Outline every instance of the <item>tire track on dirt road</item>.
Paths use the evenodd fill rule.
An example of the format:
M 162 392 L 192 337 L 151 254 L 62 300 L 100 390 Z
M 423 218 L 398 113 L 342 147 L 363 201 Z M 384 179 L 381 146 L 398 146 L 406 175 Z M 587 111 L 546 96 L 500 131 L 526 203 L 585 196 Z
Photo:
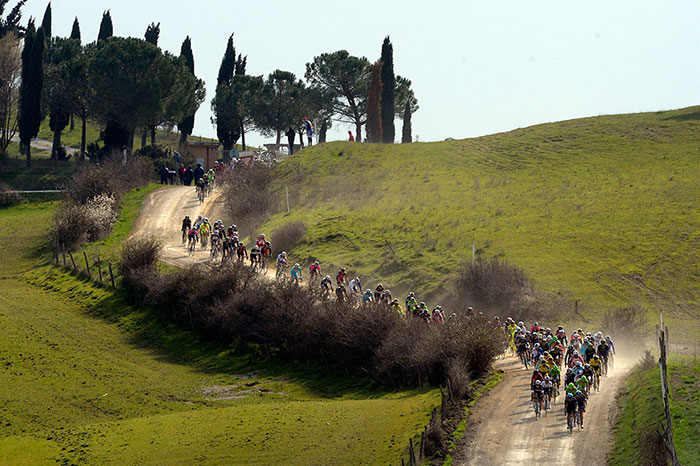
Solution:
M 563 398 L 559 397 L 550 410 L 539 419 L 535 418 L 530 399 L 529 383 L 531 375 L 514 356 L 496 361 L 495 368 L 505 371 L 504 380 L 478 401 L 468 421 L 468 429 L 453 455 L 453 464 L 464 466 L 544 464 L 550 466 L 579 464 L 604 465 L 612 444 L 612 425 L 617 408 L 616 399 L 632 362 L 620 360 L 616 369 L 612 370 L 607 378 L 603 378 L 600 392 L 591 394 L 584 418 L 584 429 L 575 429 L 570 436 L 566 426 L 566 418 L 563 408 Z

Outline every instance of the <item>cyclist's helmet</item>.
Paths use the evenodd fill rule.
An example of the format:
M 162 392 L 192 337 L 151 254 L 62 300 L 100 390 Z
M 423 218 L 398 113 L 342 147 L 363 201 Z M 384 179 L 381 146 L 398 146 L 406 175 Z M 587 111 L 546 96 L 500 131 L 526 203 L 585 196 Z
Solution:
M 605 338 L 606 340 L 610 340 L 611 339 L 610 335 L 606 335 Z
M 285 257 L 286 257 L 287 254 L 286 251 L 284 251 L 280 254 Z
M 200 178 L 199 181 L 203 181 L 203 178 Z
M 572 393 L 568 393 L 567 395 L 567 399 L 568 397 L 569 399 L 573 398 L 573 394 Z
M 577 367 L 581 367 L 582 366 L 582 362 L 581 361 L 577 361 L 576 364 Z
M 599 358 L 599 356 L 598 355 L 594 355 L 593 358 L 594 359 L 598 360 Z
M 330 280 L 331 278 L 328 274 L 325 278 L 325 279 Z
M 399 304 L 399 300 L 398 299 L 394 299 L 392 302 L 392 304 Z
M 410 292 L 409 295 L 409 297 L 414 297 L 414 293 L 412 292 Z
M 579 390 L 577 390 L 576 393 L 577 396 L 582 395 L 582 392 Z
M 421 302 L 420 305 L 421 307 L 425 307 L 426 305 L 426 303 L 425 302 Z
M 345 272 L 346 270 L 344 267 L 340 269 L 342 271 L 340 272 Z
M 572 368 L 568 368 L 567 370 L 567 374 L 573 374 L 573 370 Z
M 300 266 L 300 264 L 296 263 L 295 266 L 297 268 L 301 267 Z
M 563 330 L 563 326 L 561 325 L 559 325 L 558 328 L 558 330 Z
M 541 381 L 540 380 L 536 380 L 535 384 L 538 386 L 541 385 Z
M 574 350 L 573 353 L 573 355 L 578 355 L 578 351 L 576 350 Z
M 260 236 L 261 238 L 265 238 L 266 237 L 265 234 L 261 234 Z M 235 224 L 234 227 L 235 229 Z
M 522 321 L 518 322 L 518 326 L 522 327 L 523 325 L 524 327 L 524 323 L 525 322 Z
M 584 367 L 587 369 L 589 369 L 591 367 L 590 364 L 586 363 Z
M 538 327 L 539 326 L 538 322 L 535 322 L 534 321 L 533 326 Z

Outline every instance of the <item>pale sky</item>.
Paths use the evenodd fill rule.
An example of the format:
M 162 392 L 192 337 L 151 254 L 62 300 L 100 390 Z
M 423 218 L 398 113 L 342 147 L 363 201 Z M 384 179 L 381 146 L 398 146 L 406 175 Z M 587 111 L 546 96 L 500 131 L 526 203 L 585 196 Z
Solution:
M 421 108 L 413 117 L 413 134 L 423 141 L 470 137 L 504 131 L 533 124 L 594 115 L 671 109 L 700 104 L 700 2 L 696 1 L 508 1 L 377 1 L 355 0 L 347 2 L 311 0 L 303 1 L 251 0 L 245 1 L 117 0 L 53 0 L 53 35 L 68 36 L 75 15 L 79 18 L 84 43 L 95 40 L 103 10 L 111 9 L 115 35 L 142 37 L 149 22 L 161 22 L 160 46 L 178 55 L 184 36 L 191 35 L 197 76 L 206 81 L 207 99 L 196 115 L 195 135 L 213 136 L 217 133 L 210 122 L 210 100 L 214 93 L 216 77 L 228 36 L 233 32 L 236 50 L 248 56 L 248 74 L 265 75 L 278 68 L 303 76 L 305 64 L 318 54 L 343 49 L 374 61 L 379 57 L 383 38 L 390 34 L 394 49 L 395 72 L 411 79 Z M 29 0 L 24 8 L 23 22 L 34 15 L 40 23 L 47 1 Z M 345 139 L 349 125 L 335 125 L 328 139 Z M 247 141 L 256 145 L 270 140 L 251 134 Z M 400 138 L 401 121 L 397 120 L 397 138 Z

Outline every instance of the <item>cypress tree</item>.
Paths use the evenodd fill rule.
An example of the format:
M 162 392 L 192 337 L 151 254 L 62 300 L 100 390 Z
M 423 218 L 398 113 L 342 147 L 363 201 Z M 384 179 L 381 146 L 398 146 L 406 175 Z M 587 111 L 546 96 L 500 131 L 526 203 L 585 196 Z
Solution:
M 34 22 L 30 20 L 24 40 L 24 48 L 22 54 L 22 67 L 20 93 L 19 120 L 18 124 L 21 142 L 25 150 L 27 164 L 27 168 L 31 168 L 31 139 L 37 136 L 42 118 L 41 107 L 41 96 L 43 85 L 43 63 L 45 42 L 44 29 L 40 28 L 35 32 Z
M 412 117 L 410 101 L 407 101 L 405 107 L 403 118 L 402 139 L 401 143 L 412 143 L 412 136 L 411 115 Z
M 195 115 L 193 114 L 184 118 L 178 125 L 178 129 L 181 133 L 180 138 L 180 144 L 183 151 L 187 143 L 188 136 L 192 134 Z M 185 64 L 192 74 L 194 75 L 195 71 L 193 54 L 191 44 L 191 39 L 188 35 L 183 42 L 181 48 L 180 56 L 184 59 Z
M 384 40 L 382 47 L 381 59 L 382 63 L 381 78 L 382 84 L 381 105 L 382 127 L 382 141 L 386 143 L 394 143 L 395 134 L 394 119 L 394 112 L 395 98 L 394 93 L 396 82 L 393 63 L 393 46 L 388 35 Z
M 44 32 L 45 39 L 50 39 L 52 35 L 52 13 L 51 4 L 50 1 L 46 8 L 42 23 L 41 28 Z
M 217 85 L 221 85 L 223 83 L 230 83 L 234 74 L 237 65 L 235 48 L 233 44 L 233 33 L 228 40 L 226 50 L 220 66 L 217 81 Z
M 81 34 L 80 29 L 79 22 L 77 17 L 75 17 L 72 28 L 70 36 L 70 39 L 73 39 L 79 41 L 77 42 L 81 42 Z
M 98 41 L 105 40 L 113 36 L 113 25 L 110 12 L 108 9 L 103 14 L 99 30 L 98 37 Z
M 381 78 L 382 62 L 378 61 L 372 66 L 370 82 L 370 87 L 367 99 L 367 118 L 366 123 L 367 141 L 371 143 L 377 143 L 382 142 L 382 113 L 381 100 L 383 87 Z
M 158 45 L 159 36 L 160 32 L 160 23 L 156 24 L 152 22 L 147 28 L 146 32 L 144 37 L 146 41 L 156 46 Z

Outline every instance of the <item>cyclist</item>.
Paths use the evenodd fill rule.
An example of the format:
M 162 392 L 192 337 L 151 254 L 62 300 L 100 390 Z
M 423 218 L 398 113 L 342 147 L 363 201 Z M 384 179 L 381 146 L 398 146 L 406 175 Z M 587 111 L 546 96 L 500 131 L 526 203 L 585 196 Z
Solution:
M 533 408 L 535 411 L 537 416 L 541 417 L 542 407 L 545 395 L 542 386 L 542 380 L 536 380 L 535 384 L 532 388 L 531 393 L 531 400 L 533 403 Z
M 516 347 L 518 356 L 522 359 L 523 355 L 529 362 L 529 344 L 526 336 L 521 334 L 516 339 Z
M 575 395 L 577 389 L 574 383 L 570 383 L 566 386 L 566 390 L 567 396 L 570 394 Z
M 363 291 L 362 289 L 362 285 L 360 280 L 359 277 L 356 277 L 350 281 L 349 285 L 350 291 L 353 295 L 358 295 L 356 294 L 362 295 Z
M 362 298 L 362 302 L 368 304 L 373 302 L 374 300 L 374 295 L 370 289 L 369 288 L 363 293 Z
M 211 240 L 210 255 L 214 258 L 216 258 L 221 248 L 221 241 L 220 234 L 218 228 L 213 231 L 211 235 Z
M 196 247 L 196 243 L 198 242 L 198 233 L 196 229 L 193 228 L 189 230 L 188 237 L 188 248 L 189 250 L 194 252 Z
M 568 363 L 570 367 L 573 367 L 577 365 L 582 364 L 583 360 L 579 354 L 578 351 L 574 350 L 572 355 L 569 360 L 569 363 Z
M 222 243 L 222 262 L 223 262 L 228 259 L 230 259 L 232 250 L 231 245 L 231 241 L 228 236 L 224 236 Z
M 559 325 L 557 331 L 556 330 L 556 335 L 558 339 L 562 344 L 566 346 L 568 344 L 568 340 L 566 334 L 566 333 L 562 325 Z
M 551 409 L 551 402 L 553 394 L 553 389 L 554 385 L 551 378 L 548 374 L 544 379 L 542 383 L 542 387 L 544 391 L 545 399 L 545 409 Z
M 260 234 L 257 239 L 256 241 L 256 245 L 260 247 L 261 249 L 265 246 L 266 242 L 266 239 L 265 234 Z
M 532 389 L 539 380 L 540 384 L 544 379 L 544 378 L 540 371 L 536 369 L 532 372 L 531 383 L 530 385 Z
M 256 245 L 254 245 L 251 250 L 250 253 L 250 261 L 252 266 L 257 266 L 257 267 L 261 266 L 262 256 L 262 252 L 260 248 Z
M 328 293 L 330 292 L 332 288 L 332 283 L 331 278 L 328 274 L 322 281 L 321 279 L 321 288 L 324 293 Z
M 340 301 L 344 301 L 347 297 L 347 292 L 343 283 L 342 283 L 337 286 L 336 291 L 336 296 L 339 302 Z
M 444 324 L 445 320 L 444 313 L 441 306 L 438 305 L 432 312 L 432 322 L 435 323 L 440 324 Z M 398 300 L 395 301 L 398 303 Z
M 405 314 L 400 304 L 398 299 L 394 299 L 391 304 L 391 306 L 392 310 L 396 312 L 403 317 L 405 317 Z
M 382 295 L 381 301 L 387 305 L 391 303 L 393 299 L 392 300 L 392 296 L 390 290 L 386 289 Z
M 601 360 L 605 375 L 607 375 L 607 366 L 610 349 L 610 347 L 607 342 L 608 341 L 603 340 L 598 346 L 597 351 L 597 355 Z
M 279 278 L 283 275 L 285 270 L 287 266 L 287 255 L 286 251 L 282 251 L 277 257 L 276 264 L 277 270 L 276 277 Z
M 597 349 L 595 344 L 592 339 L 588 339 L 588 344 L 586 348 L 584 353 L 585 357 L 585 361 L 588 363 L 596 353 Z
M 593 376 L 595 377 L 595 384 L 600 390 L 600 376 L 601 368 L 603 363 L 601 359 L 597 354 L 591 360 L 589 364 L 593 372 Z
M 580 390 L 576 392 L 575 397 L 578 406 L 579 424 L 581 429 L 584 429 L 583 419 L 586 407 L 587 401 L 587 395 L 582 391 Z
M 244 244 L 242 242 L 238 244 L 237 251 L 237 257 L 239 261 L 243 261 L 245 259 L 243 258 L 248 259 L 248 253 Z
M 380 282 L 376 287 L 374 295 L 375 302 L 380 302 L 383 296 L 384 289 L 382 284 Z
M 575 397 L 575 393 L 567 393 L 565 401 L 565 409 L 567 420 L 567 427 L 575 423 L 578 409 L 578 402 Z M 575 417 L 572 422 L 572 416 Z
M 266 241 L 264 245 L 261 248 L 262 256 L 262 260 L 263 266 L 270 258 L 272 254 L 272 252 L 271 245 L 269 241 Z
M 556 387 L 560 387 L 560 382 L 561 374 L 559 366 L 555 364 L 550 367 L 549 374 L 552 378 L 553 382 L 555 383 Z
M 296 263 L 292 268 L 290 272 L 290 277 L 297 283 L 304 280 L 303 279 L 302 272 L 300 264 Z
M 187 234 L 193 225 L 189 216 L 185 216 L 182 222 L 182 241 L 183 245 L 186 242 Z
M 413 292 L 410 292 L 405 301 L 406 307 L 406 311 L 414 315 L 415 315 L 416 312 L 418 307 L 418 303 Z
M 577 379 L 576 383 L 576 387 L 578 390 L 587 394 L 590 392 L 588 392 L 590 385 L 588 378 L 584 375 L 582 375 Z
M 206 248 L 208 243 L 208 239 L 211 227 L 207 218 L 203 218 L 199 225 L 199 229 L 202 246 L 202 248 Z
M 312 282 L 316 280 L 317 279 L 321 280 L 321 269 L 320 264 L 318 260 L 316 260 L 310 267 L 310 282 Z M 352 292 L 352 288 L 351 286 L 351 290 Z
M 614 366 L 614 356 L 616 353 L 615 347 L 613 342 L 611 339 L 610 335 L 606 335 L 605 340 L 609 348 L 608 358 L 612 364 L 613 368 Z
M 588 363 L 584 365 L 583 376 L 585 376 L 587 380 L 589 385 L 587 394 L 591 393 L 590 392 L 590 385 L 592 385 L 594 380 L 594 370 L 589 363 Z
M 343 285 L 347 282 L 348 276 L 345 268 L 341 268 L 337 275 L 336 276 L 336 283 L 339 285 L 343 284 Z

